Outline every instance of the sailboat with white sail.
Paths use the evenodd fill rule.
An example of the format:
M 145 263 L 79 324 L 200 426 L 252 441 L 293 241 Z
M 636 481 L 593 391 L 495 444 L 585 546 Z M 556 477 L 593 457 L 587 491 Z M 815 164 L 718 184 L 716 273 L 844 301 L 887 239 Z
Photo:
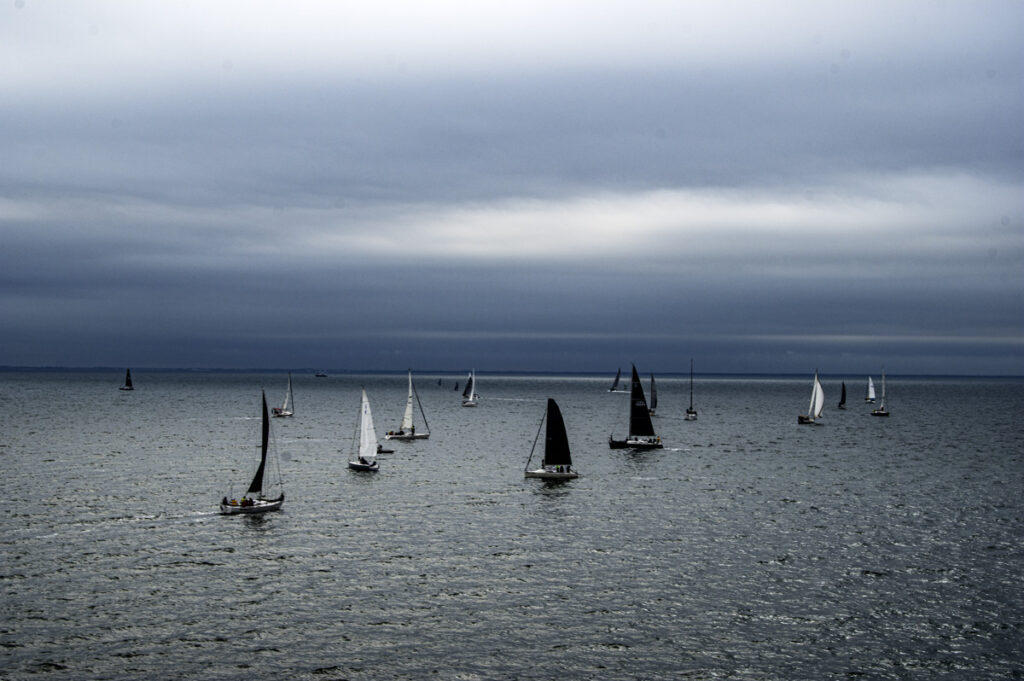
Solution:
M 357 459 L 348 461 L 348 466 L 351 470 L 366 472 L 375 472 L 379 470 L 379 463 L 376 458 L 379 450 L 377 437 L 375 433 L 370 405 L 364 388 L 361 395 L 360 418 L 353 439 L 353 445 Z
M 413 381 L 410 369 L 408 373 L 408 393 L 406 407 L 399 430 L 395 431 L 387 431 L 385 439 L 393 439 L 401 441 L 409 441 L 419 439 L 428 439 L 430 435 L 429 426 Z M 417 432 L 414 421 L 414 396 L 426 429 Z
M 685 421 L 692 421 L 697 419 L 697 412 L 693 405 L 693 360 L 691 357 L 690 376 L 690 404 L 685 413 Z
M 874 385 L 872 377 L 868 375 L 867 381 L 867 385 L 865 398 L 865 402 L 870 403 L 874 403 L 876 399 L 876 394 Z
M 462 394 L 462 407 L 477 407 L 479 396 L 476 391 L 476 385 L 475 370 L 472 370 L 468 377 L 467 382 Z
M 276 482 L 270 485 L 264 484 L 267 477 L 268 449 L 270 437 L 270 422 L 266 400 L 265 392 L 262 397 L 260 462 L 255 474 L 245 494 L 240 499 L 224 497 L 221 501 L 220 508 L 220 513 L 225 515 L 242 514 L 256 514 L 280 510 L 284 500 L 284 495 L 279 466 L 276 468 L 277 478 Z M 267 494 L 270 488 L 276 489 L 279 493 L 277 497 L 272 497 Z M 277 460 L 275 456 L 272 463 L 276 464 Z
M 628 434 L 625 439 L 617 440 L 613 435 L 609 437 L 609 447 L 615 449 L 624 448 L 641 449 L 663 448 L 661 438 L 655 434 L 648 407 L 641 382 L 635 366 L 633 364 L 632 373 Z
M 284 400 L 282 406 L 272 408 L 272 413 L 274 417 L 291 417 L 294 413 L 294 402 L 292 382 L 292 378 L 289 371 L 288 378 L 287 387 Z
M 817 424 L 817 419 L 821 418 L 824 406 L 825 396 L 819 378 L 817 369 L 815 372 L 810 401 L 807 414 L 802 414 L 798 416 L 798 424 Z
M 130 391 L 134 390 L 130 369 L 126 369 L 126 372 L 123 385 L 119 389 L 123 391 Z
M 871 412 L 872 416 L 888 417 L 890 414 L 887 408 L 886 399 L 886 382 L 885 371 L 883 368 L 882 373 L 882 386 L 880 406 Z
M 563 418 L 559 408 L 554 399 L 548 398 L 545 413 L 541 420 L 524 472 L 526 478 L 538 478 L 550 480 L 565 480 L 578 477 L 578 473 L 572 469 L 572 462 L 570 450 Z M 546 422 L 547 426 L 545 433 L 544 449 L 540 468 L 531 470 L 530 463 L 538 442 L 541 429 Z

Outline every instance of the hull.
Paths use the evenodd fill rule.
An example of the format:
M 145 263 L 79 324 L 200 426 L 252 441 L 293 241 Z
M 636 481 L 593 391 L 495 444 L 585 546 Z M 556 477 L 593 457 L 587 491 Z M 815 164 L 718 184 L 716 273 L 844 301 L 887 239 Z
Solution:
M 805 425 L 822 425 L 814 419 L 806 415 L 798 415 L 798 424 Z
M 477 406 L 477 402 L 473 400 L 465 400 L 461 403 L 463 407 L 475 407 Z
M 226 504 L 222 502 L 220 505 L 220 513 L 225 515 L 244 514 L 257 514 L 281 510 L 284 499 L 284 494 L 274 500 L 260 499 L 249 500 L 242 502 L 238 502 L 235 500 Z
M 379 462 L 374 462 L 370 464 L 366 464 L 355 461 L 348 462 L 348 467 L 354 471 L 367 472 L 376 472 L 379 468 Z
M 284 410 L 280 408 L 272 408 L 272 415 L 275 417 L 289 417 L 293 416 L 293 412 Z
M 525 478 L 533 478 L 553 480 L 564 480 L 577 478 L 579 474 L 574 471 L 553 471 L 545 469 L 531 470 L 525 471 Z
M 887 417 L 891 414 L 886 410 L 880 409 L 872 410 L 871 415 L 876 416 Z
M 651 449 L 664 448 L 660 438 L 648 439 L 631 439 L 617 440 L 610 436 L 609 441 L 609 446 L 613 449 Z
M 692 421 L 697 420 L 697 412 L 688 409 L 684 417 L 686 421 Z
M 429 439 L 430 435 L 429 433 L 418 433 L 414 434 L 402 433 L 387 433 L 384 438 L 388 440 L 407 441 Z

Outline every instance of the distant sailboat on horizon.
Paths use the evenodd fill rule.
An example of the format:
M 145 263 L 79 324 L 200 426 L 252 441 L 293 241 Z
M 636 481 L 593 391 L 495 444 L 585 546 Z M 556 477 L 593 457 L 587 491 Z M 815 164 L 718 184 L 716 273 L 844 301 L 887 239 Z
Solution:
M 817 424 L 817 420 L 821 417 L 823 411 L 825 396 L 819 378 L 817 369 L 815 372 L 810 402 L 807 414 L 798 416 L 798 424 Z
M 287 386 L 284 400 L 281 407 L 275 407 L 271 410 L 274 417 L 291 417 L 294 413 L 294 403 L 292 383 L 292 378 L 289 371 Z
M 123 391 L 130 391 L 134 390 L 133 384 L 131 376 L 130 369 L 126 369 L 126 372 L 123 385 L 119 389 Z
M 477 407 L 479 396 L 476 391 L 476 385 L 475 370 L 471 370 L 467 380 L 467 382 L 462 394 L 462 407 Z
M 613 393 L 623 393 L 628 391 L 620 388 L 621 374 L 621 368 L 619 368 L 611 386 L 608 390 L 608 392 Z
M 693 403 L 693 360 L 691 357 L 690 376 L 690 404 L 685 413 L 685 421 L 692 421 L 697 419 L 697 412 L 694 408 Z
M 650 374 L 650 384 L 651 398 L 649 406 L 649 414 L 653 416 L 657 413 L 656 412 L 658 401 L 655 379 L 653 373 Z
M 890 414 L 887 408 L 886 401 L 886 377 L 884 367 L 882 373 L 882 388 L 880 406 L 871 412 L 872 416 L 888 417 Z
M 846 390 L 845 381 L 843 381 L 841 385 L 841 398 L 837 406 L 838 409 L 845 410 L 846 408 Z
M 867 385 L 865 398 L 865 402 L 870 403 L 874 403 L 876 399 L 876 394 L 874 385 L 872 377 L 868 375 L 867 381 Z

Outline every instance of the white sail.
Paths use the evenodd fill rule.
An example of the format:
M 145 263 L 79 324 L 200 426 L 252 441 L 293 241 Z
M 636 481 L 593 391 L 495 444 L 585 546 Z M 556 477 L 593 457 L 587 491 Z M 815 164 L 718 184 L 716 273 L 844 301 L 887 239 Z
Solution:
M 377 456 L 378 443 L 374 428 L 370 405 L 364 388 L 362 392 L 361 405 L 359 457 L 368 462 L 375 461 Z
M 291 411 L 292 403 L 292 393 L 293 393 L 291 376 L 289 373 L 287 388 L 285 398 L 281 410 L 287 412 Z
M 412 431 L 413 427 L 413 387 L 411 374 L 410 370 L 408 380 L 408 392 L 407 403 L 400 428 L 402 431 L 407 433 Z
M 820 418 L 822 414 L 825 401 L 824 393 L 816 371 L 808 413 L 811 418 Z
M 867 384 L 866 401 L 870 401 L 873 402 L 876 398 L 875 388 L 873 382 L 872 378 L 869 376 L 867 380 Z

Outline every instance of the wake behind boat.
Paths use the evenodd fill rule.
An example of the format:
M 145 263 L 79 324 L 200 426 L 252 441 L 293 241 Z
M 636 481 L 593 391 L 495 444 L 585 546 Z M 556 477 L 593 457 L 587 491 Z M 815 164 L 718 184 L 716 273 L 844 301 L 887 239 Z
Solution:
M 348 461 L 348 466 L 351 470 L 366 472 L 375 472 L 379 470 L 379 465 L 377 458 L 379 447 L 374 428 L 371 410 L 365 389 L 363 389 L 361 396 L 360 418 L 353 440 L 354 447 L 356 451 L 357 459 Z
M 818 372 L 816 369 L 812 388 L 812 392 L 807 414 L 802 414 L 798 416 L 798 424 L 816 424 L 818 419 L 821 417 L 824 405 L 824 393 L 818 376 Z
M 281 407 L 275 407 L 271 410 L 274 417 L 289 417 L 294 415 L 294 402 L 292 384 L 292 378 L 289 371 L 287 387 L 284 400 Z
M 548 398 L 546 411 L 541 420 L 524 472 L 526 478 L 538 478 L 550 480 L 564 480 L 578 477 L 578 473 L 573 470 L 569 445 L 563 418 L 555 400 Z M 546 421 L 547 426 L 542 459 L 540 468 L 531 471 L 529 466 L 538 441 L 541 429 Z
M 223 497 L 220 506 L 220 513 L 225 515 L 240 514 L 256 514 L 280 510 L 284 500 L 284 495 L 279 466 L 277 470 L 277 481 L 273 487 L 280 489 L 280 493 L 277 497 L 271 498 L 265 495 L 264 482 L 268 457 L 268 445 L 270 433 L 270 423 L 265 395 L 264 392 L 262 400 L 261 446 L 260 462 L 256 472 L 245 494 L 241 499 Z
M 407 403 L 401 424 L 398 431 L 390 431 L 385 435 L 385 439 L 393 439 L 401 441 L 409 441 L 419 439 L 428 439 L 430 435 L 429 427 L 419 398 L 413 382 L 410 369 L 408 376 L 408 390 Z M 414 414 L 413 401 L 414 395 L 419 408 L 420 414 L 423 419 L 425 430 L 417 433 L 413 418 Z
M 635 365 L 632 366 L 632 375 L 628 434 L 625 439 L 617 440 L 613 436 L 609 436 L 609 447 L 615 449 L 626 448 L 641 449 L 663 448 L 662 439 L 655 434 L 644 392 Z

